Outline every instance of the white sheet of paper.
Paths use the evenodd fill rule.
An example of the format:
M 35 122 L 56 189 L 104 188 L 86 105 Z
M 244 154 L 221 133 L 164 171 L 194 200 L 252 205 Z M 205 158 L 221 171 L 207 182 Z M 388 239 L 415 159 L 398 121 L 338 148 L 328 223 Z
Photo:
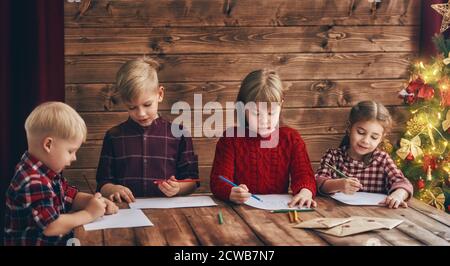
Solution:
M 131 209 L 119 209 L 118 213 L 110 215 L 106 215 L 88 224 L 84 225 L 84 229 L 87 231 L 104 229 L 115 228 L 129 228 L 134 227 L 153 226 L 153 224 L 148 218 L 141 210 Z
M 134 202 L 129 204 L 130 208 L 137 209 L 147 209 L 154 208 L 158 209 L 171 208 L 198 207 L 217 206 L 210 196 L 187 196 L 185 197 L 161 198 L 152 198 L 138 199 Z
M 377 193 L 359 192 L 355 192 L 357 193 L 351 195 L 347 195 L 343 193 L 337 193 L 333 195 L 331 195 L 332 198 L 343 203 L 350 205 L 378 205 L 379 207 L 379 202 L 383 201 L 386 197 L 388 195 Z
M 262 202 L 257 200 L 252 197 L 249 197 L 251 198 L 244 203 L 247 205 L 256 208 L 267 210 L 271 210 L 290 209 L 294 210 L 303 209 L 308 209 L 306 208 L 290 208 L 289 209 L 288 204 L 292 199 L 292 195 L 286 194 L 270 194 L 266 195 L 255 195 L 262 200 Z

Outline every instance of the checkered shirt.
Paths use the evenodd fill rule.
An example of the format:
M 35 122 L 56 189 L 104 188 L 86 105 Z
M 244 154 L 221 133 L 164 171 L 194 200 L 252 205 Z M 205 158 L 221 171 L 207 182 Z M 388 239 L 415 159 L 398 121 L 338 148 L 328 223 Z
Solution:
M 320 193 L 321 193 L 320 188 L 325 180 L 339 178 L 336 172 L 324 165 L 327 163 L 335 167 L 346 175 L 346 176 L 358 178 L 363 187 L 360 191 L 365 192 L 372 192 L 389 194 L 396 189 L 401 188 L 405 189 L 409 194 L 409 198 L 413 193 L 413 187 L 410 182 L 397 167 L 391 157 L 386 152 L 376 149 L 373 153 L 368 164 L 352 159 L 347 152 L 347 147 L 344 147 L 336 149 L 329 149 L 322 158 L 319 167 L 316 172 L 315 176 Z
M 47 245 L 66 245 L 67 240 L 73 236 L 73 231 L 66 235 L 49 237 L 44 235 L 43 232 L 49 224 L 56 220 L 62 214 L 69 212 L 73 201 L 78 191 L 75 187 L 69 186 L 66 180 L 59 174 L 50 169 L 28 152 L 25 152 L 16 167 L 16 171 L 6 192 L 5 229 L 4 245 L 36 246 Z
M 177 179 L 198 178 L 198 159 L 193 150 L 192 140 L 189 136 L 174 137 L 171 130 L 171 123 L 160 117 L 154 120 L 150 126 L 146 127 L 141 126 L 130 118 L 126 121 L 108 130 L 104 138 L 102 150 L 97 172 L 97 191 L 99 191 L 104 184 L 108 183 L 119 184 L 128 187 L 136 197 L 164 196 L 152 179 L 166 179 L 173 175 Z

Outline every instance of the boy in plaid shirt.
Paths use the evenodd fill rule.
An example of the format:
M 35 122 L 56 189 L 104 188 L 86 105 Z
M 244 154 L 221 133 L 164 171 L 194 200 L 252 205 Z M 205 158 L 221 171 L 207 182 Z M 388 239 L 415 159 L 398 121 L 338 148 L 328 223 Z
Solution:
M 384 137 L 391 127 L 392 121 L 391 117 L 388 111 L 382 104 L 372 101 L 364 101 L 359 103 L 351 109 L 347 133 L 338 149 L 329 149 L 322 158 L 320 166 L 315 175 L 317 182 L 319 193 L 326 194 L 338 192 L 342 192 L 346 194 L 352 194 L 358 191 L 384 193 L 389 195 L 380 203 L 390 208 L 407 207 L 406 201 L 413 195 L 413 189 L 412 185 L 409 181 L 397 167 L 394 162 L 387 153 L 377 148 Z M 336 172 L 329 168 L 328 165 L 334 166 L 349 178 L 339 178 Z
M 82 118 L 69 106 L 60 102 L 47 102 L 34 109 L 25 122 L 25 127 L 27 136 L 28 148 L 17 165 L 15 174 L 6 192 L 5 236 L 4 245 L 66 245 L 67 240 L 73 236 L 72 229 L 76 227 L 90 222 L 105 214 L 117 213 L 118 209 L 114 203 L 104 198 L 98 193 L 94 195 L 78 192 L 76 188 L 69 185 L 60 173 L 76 159 L 76 152 L 86 138 L 86 126 Z
M 148 58 L 140 58 L 126 62 L 119 70 L 116 77 L 117 89 L 124 103 L 128 110 L 129 116 L 128 120 L 108 130 L 105 135 L 97 172 L 97 190 L 110 199 L 120 202 L 124 200 L 129 203 L 134 201 L 135 197 L 165 196 L 169 197 L 188 194 L 193 192 L 199 184 L 198 182 L 177 182 L 179 179 L 198 179 L 198 159 L 194 152 L 191 138 L 187 136 L 175 137 L 172 131 L 172 124 L 158 115 L 158 104 L 163 101 L 164 89 L 158 82 L 157 71 L 158 63 Z

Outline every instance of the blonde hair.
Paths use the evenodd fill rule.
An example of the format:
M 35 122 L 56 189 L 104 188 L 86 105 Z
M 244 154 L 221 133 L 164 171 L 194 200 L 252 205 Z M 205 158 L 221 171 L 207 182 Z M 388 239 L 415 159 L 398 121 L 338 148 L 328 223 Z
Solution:
M 283 87 L 282 82 L 278 74 L 274 70 L 268 69 L 259 69 L 261 70 L 256 70 L 248 74 L 244 79 L 241 84 L 237 99 L 238 102 L 242 102 L 245 104 L 249 102 L 276 102 L 281 104 L 283 102 L 285 89 Z
M 149 58 L 145 57 L 141 57 L 127 62 L 121 67 L 117 73 L 116 78 L 116 82 L 117 90 L 121 97 L 123 101 L 130 102 L 140 96 L 143 92 L 150 91 L 156 91 L 159 85 L 157 74 L 157 70 L 159 67 L 159 63 Z
M 70 140 L 81 137 L 84 143 L 86 140 L 87 130 L 85 122 L 75 110 L 67 104 L 60 102 L 47 102 L 42 104 L 41 104 L 34 109 L 27 118 L 25 122 L 25 127 L 27 138 L 38 136 L 52 135 L 66 140 Z

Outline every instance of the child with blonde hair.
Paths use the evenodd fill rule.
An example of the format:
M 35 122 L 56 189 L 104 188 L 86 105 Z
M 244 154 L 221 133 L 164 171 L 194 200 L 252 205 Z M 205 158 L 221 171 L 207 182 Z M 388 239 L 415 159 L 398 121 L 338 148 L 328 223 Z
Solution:
M 237 103 L 242 103 L 246 106 L 245 123 L 239 127 L 245 127 L 243 138 L 237 135 L 238 127 L 232 128 L 226 131 L 224 136 L 220 138 L 217 144 L 213 166 L 210 179 L 211 190 L 214 195 L 223 200 L 228 200 L 240 204 L 246 202 L 252 194 L 281 194 L 288 193 L 289 183 L 294 196 L 288 206 L 292 207 L 297 206 L 315 207 L 316 203 L 313 199 L 316 192 L 316 184 L 305 144 L 299 133 L 295 130 L 286 126 L 278 126 L 280 118 L 281 107 L 284 100 L 285 89 L 279 76 L 274 70 L 264 69 L 250 72 L 242 82 L 237 99 Z M 240 186 L 232 187 L 218 177 L 222 176 Z M 275 141 L 274 145 L 263 145 L 263 143 Z
M 347 130 L 339 149 L 329 149 L 322 158 L 320 166 L 315 175 L 317 182 L 319 192 L 326 194 L 338 192 L 342 192 L 346 194 L 352 194 L 358 191 L 384 193 L 389 195 L 380 203 L 385 205 L 390 208 L 407 207 L 406 201 L 410 198 L 413 193 L 413 189 L 412 185 L 409 181 L 397 167 L 389 154 L 379 149 L 378 147 L 392 126 L 392 120 L 388 110 L 380 103 L 373 101 L 363 101 L 352 107 L 350 112 Z M 339 178 L 336 173 L 328 165 L 335 167 L 349 178 Z
M 164 87 L 159 84 L 157 74 L 158 63 L 148 58 L 139 58 L 127 62 L 120 68 L 116 76 L 117 89 L 128 111 L 129 116 L 128 120 L 108 130 L 105 135 L 97 172 L 97 190 L 107 197 L 120 202 L 124 200 L 129 203 L 134 201 L 136 197 L 163 196 L 169 197 L 191 193 L 199 186 L 199 182 L 176 182 L 182 179 L 198 179 L 198 166 L 197 157 L 193 150 L 192 139 L 187 136 L 176 137 L 172 134 L 170 122 L 160 116 L 158 112 L 158 105 L 162 102 L 164 95 Z
M 73 237 L 72 229 L 76 227 L 90 222 L 105 214 L 117 213 L 118 209 L 114 203 L 104 198 L 98 193 L 94 195 L 80 192 L 74 187 L 70 186 L 61 174 L 62 170 L 76 160 L 76 152 L 85 140 L 87 131 L 83 119 L 69 106 L 60 102 L 48 102 L 40 105 L 33 110 L 26 120 L 25 125 L 28 148 L 17 165 L 15 174 L 6 192 L 6 216 L 4 245 L 66 245 L 67 240 Z

